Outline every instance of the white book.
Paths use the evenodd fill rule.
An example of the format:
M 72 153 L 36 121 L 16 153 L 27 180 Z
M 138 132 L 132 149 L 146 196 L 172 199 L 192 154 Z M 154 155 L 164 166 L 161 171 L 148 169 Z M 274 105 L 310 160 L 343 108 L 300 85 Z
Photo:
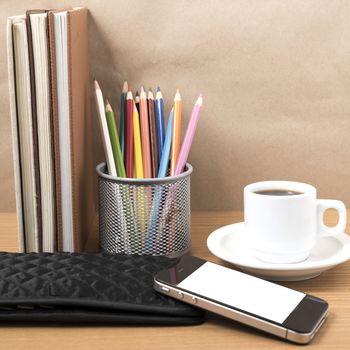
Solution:
M 15 85 L 14 62 L 13 48 L 12 25 L 14 18 L 8 18 L 7 25 L 7 50 L 9 83 L 10 105 L 11 122 L 12 142 L 14 172 L 16 203 L 17 222 L 18 230 L 18 236 L 19 250 L 21 253 L 25 252 L 25 238 L 24 233 L 23 210 L 22 200 L 21 181 L 20 160 L 19 147 L 18 130 L 17 113 L 16 100 Z
M 28 252 L 38 252 L 39 248 L 39 222 L 37 209 L 38 207 L 38 194 L 36 190 L 36 177 L 34 159 L 34 147 L 32 117 L 32 109 L 28 44 L 28 40 L 25 15 L 8 18 L 7 30 L 8 46 L 11 113 L 13 135 L 15 179 L 16 189 L 17 216 L 18 218 L 20 250 Z
M 41 200 L 42 247 L 43 252 L 53 252 L 55 249 L 56 233 L 55 226 L 55 205 L 54 182 L 54 169 L 51 112 L 50 89 L 49 55 L 48 45 L 48 22 L 47 13 L 43 12 L 29 15 L 30 20 L 33 54 L 35 86 L 36 111 L 38 138 L 38 149 L 40 176 Z

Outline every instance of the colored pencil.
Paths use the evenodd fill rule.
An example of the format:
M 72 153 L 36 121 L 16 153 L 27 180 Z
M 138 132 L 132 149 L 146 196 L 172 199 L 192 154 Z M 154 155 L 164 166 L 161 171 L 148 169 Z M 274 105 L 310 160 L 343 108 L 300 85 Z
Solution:
M 202 95 L 200 95 L 197 100 L 193 108 L 189 123 L 185 134 L 177 162 L 175 171 L 175 175 L 178 175 L 183 172 L 186 163 L 188 158 L 189 153 L 192 143 L 196 130 L 198 122 L 203 101 Z
M 141 129 L 142 151 L 143 166 L 144 174 L 144 178 L 152 178 L 151 168 L 151 164 L 150 143 L 149 131 L 148 112 L 146 94 L 144 89 L 145 88 L 141 87 L 140 100 L 140 123 Z
M 117 174 L 117 176 L 122 177 L 126 177 L 126 175 L 123 158 L 122 155 L 120 145 L 117 128 L 116 125 L 115 117 L 114 113 L 110 104 L 107 99 L 106 110 L 106 117 L 111 143 L 114 158 L 116 166 Z
M 119 129 L 120 135 L 120 143 L 123 160 L 124 162 L 125 160 L 125 128 L 126 108 L 126 97 L 128 90 L 128 84 L 126 80 L 123 85 L 123 87 L 120 102 L 120 131 Z
M 179 92 L 179 89 L 177 89 L 174 100 L 174 111 L 172 135 L 172 140 L 171 159 L 170 174 L 172 177 L 175 173 L 176 164 L 178 159 L 178 155 L 180 146 L 180 142 L 181 120 L 181 108 L 182 110 L 181 96 Z
M 165 134 L 164 113 L 164 106 L 163 97 L 159 87 L 158 85 L 157 90 L 155 103 L 156 121 L 157 132 L 158 150 L 158 158 L 161 159 L 162 152 L 164 143 Z
M 133 106 L 134 102 L 131 90 L 129 89 L 126 99 L 126 110 L 125 133 L 125 159 L 126 173 L 127 177 L 132 178 L 133 176 L 133 160 L 134 152 L 133 148 L 134 144 L 133 139 Z
M 164 232 L 163 228 L 165 224 L 165 215 L 163 215 L 166 210 L 162 205 L 162 198 L 164 197 L 165 187 L 160 186 L 156 188 L 154 195 L 150 217 L 149 231 L 147 241 L 148 243 L 147 248 L 145 245 L 143 253 L 147 253 L 147 249 L 152 249 L 152 253 L 156 253 L 156 239 L 162 240 L 162 236 Z M 173 108 L 169 115 L 168 123 L 162 155 L 160 162 L 158 174 L 158 178 L 166 177 L 168 169 L 169 162 L 169 158 L 171 146 L 172 131 L 173 121 Z M 170 193 L 166 197 L 166 204 L 169 204 L 170 198 Z M 157 230 L 158 233 L 156 238 L 156 235 Z
M 143 171 L 142 156 L 142 150 L 141 141 L 140 128 L 139 115 L 135 104 L 134 102 L 133 111 L 133 116 L 134 138 L 134 157 L 135 173 L 135 177 L 141 179 L 144 177 Z
M 114 159 L 113 154 L 106 118 L 105 109 L 102 92 L 97 81 L 95 79 L 94 83 L 95 91 L 95 98 L 98 116 L 100 127 L 103 144 L 108 169 L 108 173 L 113 176 L 117 176 L 116 168 Z
M 168 122 L 163 149 L 162 152 L 162 156 L 160 162 L 158 174 L 158 178 L 166 177 L 167 173 L 170 153 L 172 141 L 172 137 L 173 119 L 174 108 L 172 108 L 171 113 L 170 111 Z
M 135 98 L 135 103 L 137 110 L 140 116 L 140 99 L 138 91 L 136 91 Z
M 150 137 L 151 159 L 151 163 L 152 177 L 157 177 L 159 164 L 158 151 L 157 131 L 156 127 L 155 106 L 154 97 L 153 93 L 151 89 L 149 89 L 148 96 L 148 111 L 149 121 Z

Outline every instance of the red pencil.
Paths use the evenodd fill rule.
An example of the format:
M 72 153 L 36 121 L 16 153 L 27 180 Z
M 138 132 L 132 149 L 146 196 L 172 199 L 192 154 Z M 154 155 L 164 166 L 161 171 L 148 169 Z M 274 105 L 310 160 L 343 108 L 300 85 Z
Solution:
M 133 128 L 133 106 L 134 102 L 131 90 L 130 91 L 130 87 L 126 99 L 126 111 L 125 144 L 125 156 L 126 174 L 128 178 L 133 178 L 134 155 L 134 151 Z

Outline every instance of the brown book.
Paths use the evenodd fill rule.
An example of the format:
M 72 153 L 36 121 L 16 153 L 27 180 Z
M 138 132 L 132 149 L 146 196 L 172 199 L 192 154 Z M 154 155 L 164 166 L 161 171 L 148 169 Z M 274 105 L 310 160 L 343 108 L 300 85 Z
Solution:
M 57 238 L 59 251 L 83 251 L 87 240 L 92 233 L 95 214 L 94 201 L 94 178 L 95 174 L 92 156 L 92 128 L 90 115 L 89 96 L 88 36 L 87 22 L 88 14 L 86 7 L 56 11 L 49 11 L 49 25 L 51 76 L 51 91 L 53 111 L 53 118 L 55 165 Z

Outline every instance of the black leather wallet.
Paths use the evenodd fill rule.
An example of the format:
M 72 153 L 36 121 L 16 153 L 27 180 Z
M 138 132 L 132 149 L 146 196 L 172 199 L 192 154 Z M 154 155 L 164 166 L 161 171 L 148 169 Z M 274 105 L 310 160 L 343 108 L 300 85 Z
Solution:
M 203 322 L 203 312 L 191 306 L 159 294 L 153 290 L 153 275 L 160 270 L 173 266 L 178 260 L 164 257 L 150 256 L 110 255 L 102 253 L 95 254 L 87 253 L 8 253 L 2 252 L 0 256 L 0 322 L 37 322 L 105 324 L 180 325 L 191 325 Z

